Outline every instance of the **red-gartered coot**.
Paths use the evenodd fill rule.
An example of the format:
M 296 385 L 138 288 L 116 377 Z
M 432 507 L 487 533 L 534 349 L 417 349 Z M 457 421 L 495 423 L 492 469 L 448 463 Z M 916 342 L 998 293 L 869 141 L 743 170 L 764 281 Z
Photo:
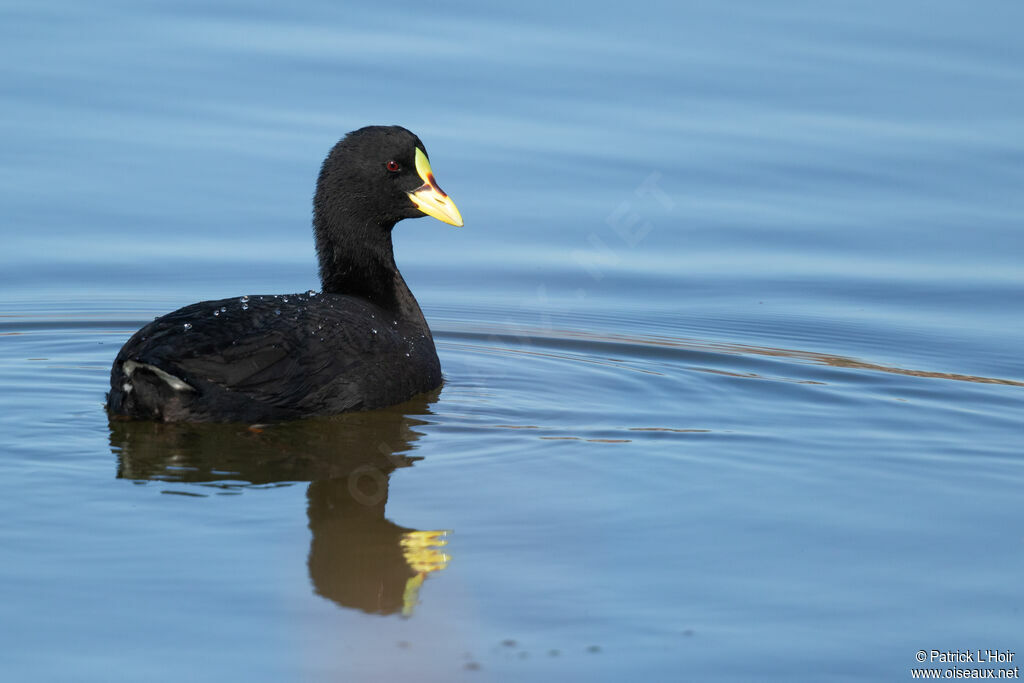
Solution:
M 271 421 L 332 414 L 393 405 L 441 385 L 442 375 L 432 336 L 422 312 L 395 264 L 391 231 L 399 220 L 427 215 L 456 226 L 464 224 L 459 211 L 435 181 L 424 145 L 414 133 L 397 126 L 370 126 L 350 133 L 335 145 L 322 165 L 317 183 L 313 220 L 322 291 L 287 295 L 252 295 L 193 304 L 150 322 L 128 340 L 113 363 L 107 407 L 112 417 L 164 421 Z

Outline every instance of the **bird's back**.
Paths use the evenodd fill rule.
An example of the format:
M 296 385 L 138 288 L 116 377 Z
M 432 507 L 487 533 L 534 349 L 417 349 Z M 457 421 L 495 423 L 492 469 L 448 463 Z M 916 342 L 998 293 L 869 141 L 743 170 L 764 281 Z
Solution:
M 196 303 L 159 318 L 139 330 L 123 347 L 112 368 L 108 410 L 115 416 L 173 421 L 262 421 L 331 414 L 394 404 L 441 385 L 440 367 L 429 328 L 400 319 L 368 301 L 349 295 L 309 294 L 253 296 Z

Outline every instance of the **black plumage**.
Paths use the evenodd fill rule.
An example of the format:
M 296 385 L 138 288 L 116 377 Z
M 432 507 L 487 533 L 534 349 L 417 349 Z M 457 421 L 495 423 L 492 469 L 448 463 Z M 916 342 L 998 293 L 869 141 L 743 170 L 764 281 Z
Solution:
M 441 385 L 442 377 L 433 339 L 423 314 L 393 261 L 392 228 L 401 219 L 430 215 L 461 226 L 459 212 L 434 181 L 422 142 L 405 128 L 373 126 L 350 133 L 333 148 L 321 168 L 314 203 L 314 228 L 323 291 L 288 295 L 256 295 L 196 303 L 159 318 L 142 328 L 124 345 L 113 364 L 108 406 L 111 416 L 169 421 L 270 421 L 389 406 Z

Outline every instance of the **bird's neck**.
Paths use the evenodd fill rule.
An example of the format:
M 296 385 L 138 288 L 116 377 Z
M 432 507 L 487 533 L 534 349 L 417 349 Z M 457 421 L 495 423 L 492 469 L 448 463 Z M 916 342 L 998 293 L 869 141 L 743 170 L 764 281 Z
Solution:
M 374 226 L 367 230 L 346 230 L 337 225 L 325 225 L 322 221 L 314 220 L 322 289 L 324 293 L 343 294 L 365 299 L 396 316 L 400 320 L 426 328 L 425 317 L 395 264 L 391 234 L 392 225 Z

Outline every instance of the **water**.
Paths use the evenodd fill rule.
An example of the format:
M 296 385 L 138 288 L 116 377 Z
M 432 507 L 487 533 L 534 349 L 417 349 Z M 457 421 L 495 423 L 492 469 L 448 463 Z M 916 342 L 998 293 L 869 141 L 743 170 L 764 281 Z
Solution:
M 1024 456 L 1024 236 L 1024 47 L 1019 3 L 646 3 L 569 6 L 393 3 L 373 11 L 328 4 L 53 2 L 0 5 L 2 267 L 0 271 L 0 618 L 5 678 L 21 681 L 254 680 L 891 680 L 907 678 L 918 650 L 1021 649 Z M 309 218 L 313 181 L 324 154 L 343 132 L 371 123 L 402 123 L 426 141 L 439 182 L 457 200 L 466 228 L 409 220 L 396 228 L 396 258 L 433 327 L 447 382 L 439 393 L 390 410 L 265 428 L 109 425 L 102 408 L 110 362 L 128 335 L 151 318 L 197 300 L 317 288 Z

